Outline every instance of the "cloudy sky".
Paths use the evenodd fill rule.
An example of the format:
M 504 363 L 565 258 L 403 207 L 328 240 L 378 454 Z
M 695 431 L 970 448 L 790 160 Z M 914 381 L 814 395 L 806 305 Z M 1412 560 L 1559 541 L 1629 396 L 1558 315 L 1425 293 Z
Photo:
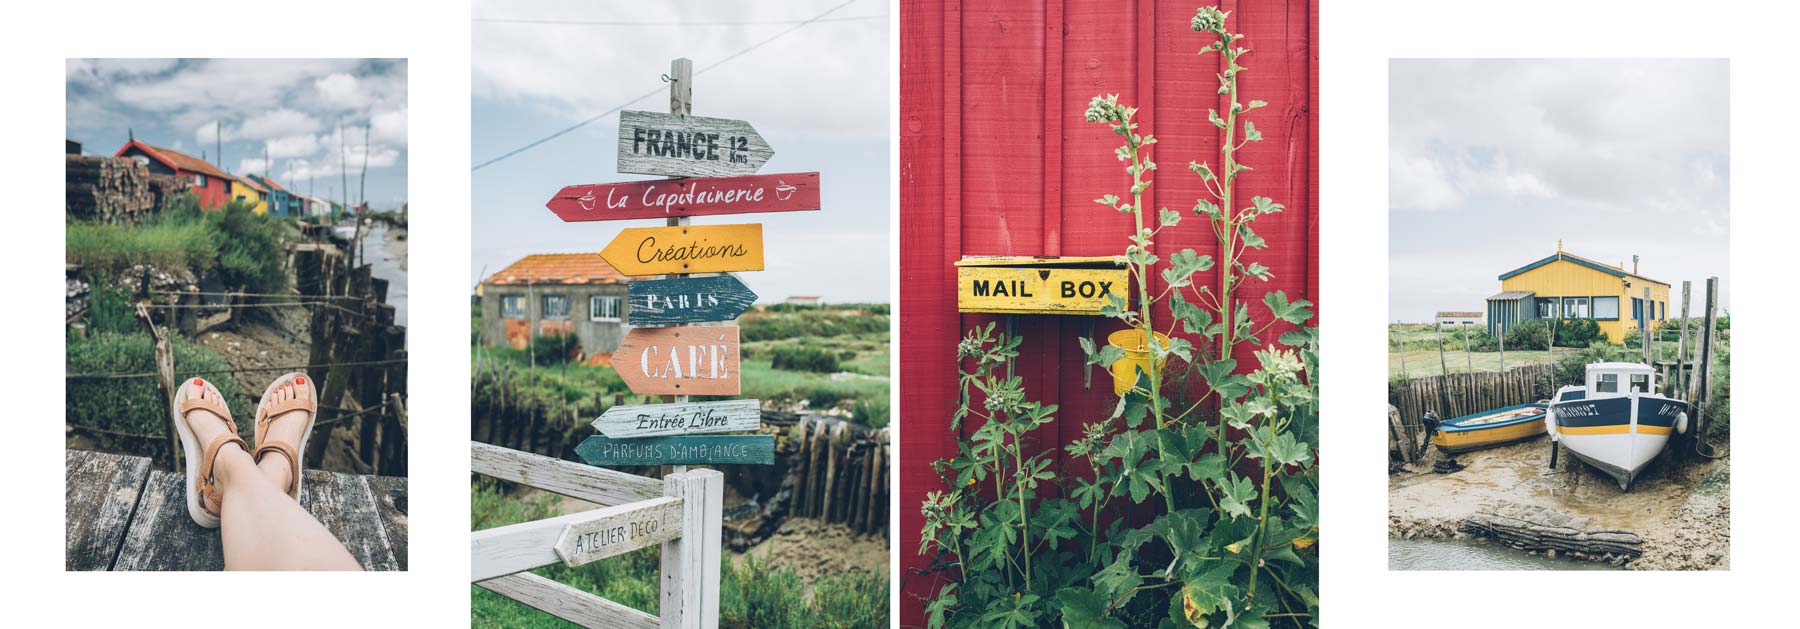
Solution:
M 695 218 L 695 223 L 759 222 L 765 224 L 766 271 L 742 275 L 765 302 L 793 295 L 820 295 L 830 302 L 887 302 L 889 293 L 889 15 L 881 0 L 807 0 L 779 3 L 681 0 L 654 3 L 502 2 L 479 0 L 473 4 L 472 157 L 477 165 L 655 91 L 627 109 L 667 112 L 667 89 L 661 78 L 674 58 L 689 57 L 696 72 L 693 114 L 749 121 L 776 151 L 760 173 L 821 172 L 823 211 Z M 617 113 L 611 113 L 582 128 L 473 172 L 473 252 L 469 286 L 529 253 L 598 251 L 623 227 L 651 225 L 646 221 L 562 223 L 543 205 L 563 186 L 647 179 L 616 172 Z M 834 8 L 827 16 L 731 60 L 726 58 Z
M 1486 297 L 1499 292 L 1499 274 L 1555 253 L 1559 238 L 1568 252 L 1612 265 L 1639 255 L 1642 275 L 1673 285 L 1671 306 L 1678 309 L 1680 281 L 1693 280 L 1699 310 L 1706 277 L 1721 277 L 1721 307 L 1729 307 L 1729 66 L 1726 60 L 1395 60 L 1390 62 L 1389 123 L 1390 321 L 1428 322 L 1437 310 L 1484 310 Z
M 83 144 L 84 154 L 111 155 L 127 142 L 129 132 L 142 141 L 204 158 L 233 174 L 265 174 L 296 193 L 345 200 L 342 163 L 348 166 L 350 201 L 355 202 L 365 156 L 367 160 L 366 198 L 375 209 L 397 209 L 407 198 L 407 77 L 405 60 L 318 59 L 314 60 L 232 59 L 68 59 L 66 136 Z

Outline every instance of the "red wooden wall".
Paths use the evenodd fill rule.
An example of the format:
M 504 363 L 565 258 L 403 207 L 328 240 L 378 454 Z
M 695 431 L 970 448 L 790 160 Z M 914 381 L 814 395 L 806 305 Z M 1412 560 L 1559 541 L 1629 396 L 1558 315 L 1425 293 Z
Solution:
M 1094 95 L 1114 93 L 1139 109 L 1140 131 L 1159 138 L 1150 157 L 1159 163 L 1144 205 L 1179 210 L 1186 220 L 1158 238 L 1159 255 L 1186 248 L 1217 255 L 1207 222 L 1190 211 L 1203 192 L 1201 180 L 1184 168 L 1190 160 L 1217 163 L 1222 133 L 1207 121 L 1207 108 L 1225 109 L 1226 99 L 1216 93 L 1220 55 L 1195 55 L 1212 37 L 1189 30 L 1189 20 L 1207 0 L 1120 2 L 1116 0 L 901 0 L 900 290 L 900 533 L 902 626 L 924 626 L 922 607 L 936 581 L 912 573 L 926 564 L 917 553 L 922 518 L 917 510 L 927 491 L 941 488 L 928 463 L 954 455 L 956 437 L 947 426 L 957 398 L 955 347 L 964 330 L 994 318 L 957 313 L 954 261 L 966 255 L 1113 255 L 1123 253 L 1134 220 L 1091 201 L 1109 192 L 1127 197 L 1129 177 L 1112 153 L 1121 138 L 1082 117 Z M 1222 1 L 1232 31 L 1247 34 L 1239 100 L 1263 99 L 1271 105 L 1248 114 L 1265 136 L 1239 153 L 1239 160 L 1257 169 L 1240 177 L 1237 199 L 1268 195 L 1287 209 L 1255 223 L 1271 247 L 1245 256 L 1274 269 L 1266 290 L 1285 290 L 1291 299 L 1318 296 L 1318 16 L 1316 2 L 1304 0 Z M 1109 375 L 1097 368 L 1084 391 L 1081 317 L 1022 316 L 1016 330 L 1027 339 L 1016 368 L 1037 400 L 1061 405 L 1053 449 L 1077 437 L 1082 423 L 1104 416 L 1114 402 Z M 1117 324 L 1097 317 L 1099 342 Z M 1244 296 L 1260 309 L 1260 291 L 1254 281 Z M 1244 347 L 1239 364 L 1255 364 Z

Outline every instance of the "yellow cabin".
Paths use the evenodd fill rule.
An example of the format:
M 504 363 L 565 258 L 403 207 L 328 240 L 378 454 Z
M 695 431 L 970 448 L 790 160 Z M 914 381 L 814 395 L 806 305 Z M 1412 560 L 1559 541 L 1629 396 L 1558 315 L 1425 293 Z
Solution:
M 1499 275 L 1502 292 L 1487 299 L 1487 318 L 1489 333 L 1497 335 L 1524 321 L 1536 319 L 1589 319 L 1595 321 L 1611 343 L 1621 343 L 1629 333 L 1645 324 L 1652 329 L 1668 318 L 1670 285 L 1637 274 L 1635 259 L 1631 271 L 1626 271 L 1623 263 L 1609 265 L 1563 252 L 1559 243 L 1559 252 Z
M 255 213 L 261 215 L 268 212 L 267 191 L 264 187 L 247 178 L 234 176 L 231 180 L 230 191 L 230 199 L 244 202 L 250 205 Z

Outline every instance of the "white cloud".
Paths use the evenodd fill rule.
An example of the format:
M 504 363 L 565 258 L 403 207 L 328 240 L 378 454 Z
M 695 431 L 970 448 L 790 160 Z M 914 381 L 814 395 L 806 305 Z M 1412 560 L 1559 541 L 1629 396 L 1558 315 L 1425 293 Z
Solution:
M 366 106 L 370 101 L 369 96 L 359 86 L 358 80 L 352 74 L 336 73 L 314 81 L 313 86 L 320 100 L 326 105 L 342 109 L 357 109 Z
M 309 134 L 298 135 L 271 139 L 265 143 L 268 152 L 271 157 L 276 159 L 306 157 L 311 155 L 321 149 L 317 136 Z
M 264 140 L 279 137 L 313 133 L 321 128 L 321 122 L 313 116 L 287 108 L 282 108 L 263 112 L 252 116 L 227 135 L 232 138 L 256 140 Z
M 408 112 L 404 106 L 396 110 L 389 110 L 377 112 L 371 119 L 371 127 L 372 141 L 394 143 L 404 145 L 407 140 L 407 128 Z

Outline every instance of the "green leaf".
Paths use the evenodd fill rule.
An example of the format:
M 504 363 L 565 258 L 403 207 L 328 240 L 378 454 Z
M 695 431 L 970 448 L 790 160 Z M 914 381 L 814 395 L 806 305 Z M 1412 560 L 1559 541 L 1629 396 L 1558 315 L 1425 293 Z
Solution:
M 1125 604 L 1131 599 L 1126 594 L 1143 583 L 1142 577 L 1131 564 L 1134 554 L 1121 552 L 1114 561 L 1102 570 L 1094 575 L 1093 580 L 1097 587 L 1096 592 L 1109 601 L 1118 601 L 1119 606 Z
M 1262 133 L 1256 129 L 1253 122 L 1246 120 L 1244 124 L 1245 130 L 1245 141 L 1258 141 L 1262 140 Z
M 1308 308 L 1313 304 L 1307 300 L 1290 301 L 1282 290 L 1266 293 L 1263 301 L 1270 309 L 1272 315 L 1281 320 L 1298 325 L 1302 324 L 1314 315 Z
M 1198 163 L 1190 162 L 1189 166 L 1190 170 L 1201 176 L 1204 181 L 1211 181 L 1216 179 L 1216 175 L 1207 163 L 1203 162 Z
M 1218 206 L 1210 200 L 1204 199 L 1199 199 L 1193 211 L 1214 220 L 1222 220 L 1222 215 Z
M 1190 334 L 1204 334 L 1213 321 L 1211 313 L 1198 305 L 1187 301 L 1180 291 L 1173 291 L 1170 296 L 1169 305 L 1172 316 L 1181 321 L 1186 332 Z
M 1266 281 L 1272 278 L 1272 274 L 1268 268 L 1260 263 L 1252 262 L 1244 270 L 1245 275 Z
M 1267 102 L 1260 100 L 1251 100 L 1245 108 L 1245 111 L 1249 111 L 1267 106 Z
M 1229 473 L 1225 482 L 1219 485 L 1221 493 L 1219 508 L 1226 513 L 1238 517 L 1249 517 L 1251 513 L 1250 507 L 1256 498 L 1256 492 L 1250 480 L 1235 473 Z
M 1162 207 L 1159 211 L 1160 222 L 1162 226 L 1168 227 L 1177 225 L 1181 219 L 1180 213 Z
M 1261 249 L 1266 248 L 1266 243 L 1264 239 L 1256 234 L 1248 224 L 1240 224 L 1238 228 L 1239 237 L 1246 246 L 1257 249 Z
M 1252 198 L 1252 204 L 1255 213 L 1259 215 L 1277 213 L 1284 209 L 1284 205 L 1274 202 L 1268 197 L 1257 196 Z
M 1095 200 L 1095 202 L 1112 208 L 1116 208 L 1120 200 L 1118 195 L 1108 194 L 1100 198 Z
M 1304 466 L 1311 462 L 1312 458 L 1310 446 L 1304 442 L 1297 441 L 1292 434 L 1284 432 L 1275 436 L 1270 452 L 1274 459 L 1284 465 L 1299 465 Z
M 1217 127 L 1221 129 L 1225 128 L 1227 125 L 1226 121 L 1219 116 L 1218 112 L 1214 109 L 1208 109 L 1209 121 L 1211 122 Z
M 1198 255 L 1193 249 L 1183 249 L 1171 255 L 1170 260 L 1170 267 L 1164 270 L 1161 276 L 1168 285 L 1175 288 L 1185 287 L 1191 284 L 1193 274 L 1209 270 L 1214 264 L 1211 256 Z
M 1056 597 L 1066 629 L 1107 629 L 1126 626 L 1117 619 L 1107 618 L 1109 611 L 1109 599 L 1092 590 L 1084 588 L 1069 587 L 1058 590 Z

